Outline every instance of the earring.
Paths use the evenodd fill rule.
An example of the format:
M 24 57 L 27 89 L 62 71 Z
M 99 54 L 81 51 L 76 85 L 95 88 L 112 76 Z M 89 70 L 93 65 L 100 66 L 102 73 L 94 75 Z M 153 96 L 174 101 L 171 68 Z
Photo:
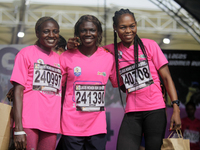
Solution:
M 118 33 L 116 32 L 118 31 L 114 30 L 115 33 Z

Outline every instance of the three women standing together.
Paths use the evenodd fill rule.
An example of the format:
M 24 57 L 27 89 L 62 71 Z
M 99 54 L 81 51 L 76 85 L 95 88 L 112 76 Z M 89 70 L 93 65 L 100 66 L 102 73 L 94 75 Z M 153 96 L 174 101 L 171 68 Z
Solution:
M 77 150 L 96 149 L 101 150 L 105 149 L 106 143 L 106 131 L 105 101 L 104 97 L 106 84 L 109 78 L 114 87 L 125 85 L 127 93 L 125 115 L 118 136 L 117 149 L 138 149 L 140 144 L 143 132 L 145 139 L 145 148 L 148 150 L 159 150 L 161 146 L 165 131 L 166 123 L 165 104 L 163 100 L 159 77 L 160 75 L 168 93 L 173 103 L 174 110 L 172 115 L 170 128 L 178 129 L 181 127 L 180 110 L 176 103 L 178 99 L 175 87 L 173 82 L 167 65 L 167 61 L 159 47 L 154 41 L 147 39 L 140 39 L 137 34 L 137 23 L 133 13 L 128 10 L 121 9 L 115 12 L 113 19 L 114 34 L 115 38 L 114 44 L 108 45 L 103 48 L 99 46 L 102 39 L 102 29 L 101 24 L 96 17 L 89 15 L 82 16 L 77 22 L 75 26 L 74 38 L 69 39 L 68 44 L 68 48 L 74 50 L 69 50 L 61 54 L 59 63 L 59 56 L 50 50 L 56 45 L 59 34 L 59 26 L 55 20 L 44 17 L 40 23 L 36 22 L 36 34 L 38 38 L 36 45 L 30 46 L 23 49 L 19 52 L 16 58 L 11 80 L 14 84 L 15 90 L 14 108 L 15 118 L 15 145 L 17 149 L 25 148 L 27 144 L 27 150 L 34 148 L 35 150 L 46 149 L 55 149 L 56 133 L 59 133 L 61 101 L 61 94 L 60 81 L 62 71 L 62 85 L 65 93 L 62 112 L 61 123 L 61 130 L 64 149 Z M 117 77 L 119 72 L 120 74 L 119 80 L 121 84 L 117 85 Z M 117 44 L 117 34 L 121 41 Z M 81 44 L 77 42 L 77 37 L 80 38 Z

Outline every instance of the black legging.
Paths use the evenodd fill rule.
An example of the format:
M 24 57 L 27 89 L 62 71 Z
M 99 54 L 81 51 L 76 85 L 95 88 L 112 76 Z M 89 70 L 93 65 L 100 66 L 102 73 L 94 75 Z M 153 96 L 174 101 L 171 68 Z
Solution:
M 164 139 L 167 120 L 166 119 L 166 113 L 165 109 L 157 109 L 159 110 L 148 111 L 134 112 L 126 113 L 124 116 L 120 129 L 118 137 L 117 146 L 117 150 L 138 150 L 141 142 L 142 137 L 142 133 L 144 133 L 145 143 L 145 150 L 160 150 L 162 143 L 162 141 L 163 137 Z

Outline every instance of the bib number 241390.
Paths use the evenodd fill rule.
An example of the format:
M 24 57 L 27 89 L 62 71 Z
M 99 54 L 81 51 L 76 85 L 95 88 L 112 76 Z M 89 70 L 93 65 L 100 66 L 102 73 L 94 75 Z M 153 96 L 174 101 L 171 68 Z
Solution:
M 105 85 L 82 85 L 78 84 L 80 85 L 76 85 L 75 92 L 76 105 L 76 109 L 79 111 L 103 111 L 104 109 L 105 102 L 104 97 L 105 99 L 105 94 L 104 89 L 105 91 Z

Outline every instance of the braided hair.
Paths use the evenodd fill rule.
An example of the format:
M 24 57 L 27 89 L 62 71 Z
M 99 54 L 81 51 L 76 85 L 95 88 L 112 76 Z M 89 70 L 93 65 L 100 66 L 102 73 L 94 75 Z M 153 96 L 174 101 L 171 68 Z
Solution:
M 138 66 L 138 45 L 139 45 L 147 61 L 147 53 L 144 45 L 142 41 L 136 33 L 136 36 L 134 38 L 134 52 L 135 66 L 137 70 Z M 136 20 L 134 14 L 135 13 L 133 13 L 128 9 L 120 9 L 120 10 L 115 12 L 115 14 L 113 18 L 113 25 L 116 26 L 118 25 L 118 20 L 120 16 L 124 14 L 128 14 L 132 15 L 132 16 L 136 22 Z M 114 46 L 115 52 L 116 54 L 114 55 L 118 56 L 117 41 L 117 34 L 118 33 L 114 32 Z M 118 63 L 118 58 L 117 56 L 116 62 Z
M 137 34 L 136 34 L 134 38 L 134 54 L 135 64 L 136 72 L 138 72 L 138 45 L 139 45 L 148 63 L 147 57 L 147 53 L 144 45 L 142 41 Z M 113 26 L 116 26 L 117 28 L 119 21 L 119 17 L 124 14 L 130 14 L 134 19 L 136 21 L 134 14 L 135 13 L 133 13 L 128 9 L 121 9 L 118 11 L 116 11 L 114 16 L 113 17 Z M 119 67 L 118 62 L 118 55 L 117 38 L 117 34 L 115 30 L 114 33 L 114 46 L 115 54 L 116 70 L 117 74 L 118 86 L 119 87 L 119 76 L 118 71 Z M 120 89 L 119 88 L 120 93 L 121 93 Z

